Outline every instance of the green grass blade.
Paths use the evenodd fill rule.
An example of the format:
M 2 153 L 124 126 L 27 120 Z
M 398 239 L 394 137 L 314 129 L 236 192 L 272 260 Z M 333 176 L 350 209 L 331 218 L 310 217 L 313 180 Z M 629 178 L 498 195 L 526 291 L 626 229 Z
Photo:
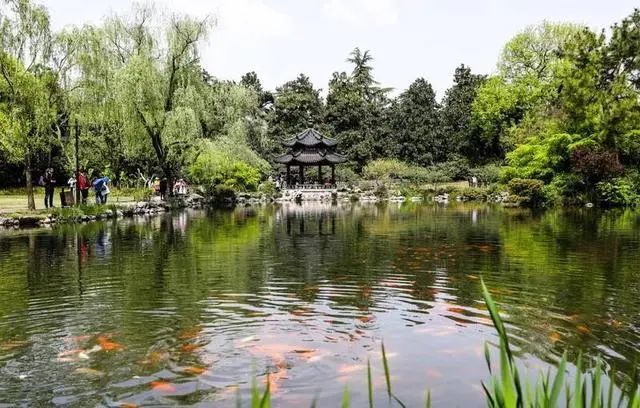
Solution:
M 515 407 L 516 405 L 517 398 L 511 366 L 504 343 L 501 341 L 500 348 L 500 367 L 501 371 L 500 382 L 500 387 L 507 407 Z
M 573 407 L 576 408 L 583 408 L 583 403 L 584 397 L 582 387 L 582 355 L 581 352 L 578 356 L 576 364 L 576 373 L 574 381 L 574 386 Z
M 431 394 L 430 389 L 428 392 L 427 390 L 427 395 L 425 407 L 427 408 L 431 408 Z
M 496 399 L 496 403 L 498 407 L 506 407 L 505 400 L 500 383 L 496 379 L 494 382 L 494 394 Z
M 602 376 L 601 360 L 598 358 L 594 372 L 592 385 L 591 404 L 591 408 L 597 408 L 601 407 L 601 374 Z
M 608 390 L 607 395 L 607 408 L 613 408 L 613 396 L 614 392 L 615 380 L 616 373 L 615 366 L 612 366 L 612 367 L 609 374 L 609 379 L 610 381 Z
M 514 383 L 516 391 L 517 399 L 516 406 L 521 407 L 526 405 L 526 397 L 524 394 L 521 383 L 520 378 L 519 372 L 515 363 L 516 362 L 511 362 L 513 373 Z
M 374 405 L 373 400 L 373 390 L 372 375 L 370 361 L 369 359 L 367 362 L 367 376 L 368 392 L 369 408 L 373 408 Z
M 392 398 L 401 406 L 399 407 L 406 408 L 406 405 L 396 396 L 392 394 Z
M 383 364 L 385 378 L 388 396 L 391 398 L 392 394 L 391 382 L 390 377 L 390 372 L 384 344 L 382 341 L 381 345 Z
M 258 388 L 257 381 L 255 375 L 252 381 L 251 392 L 251 407 L 254 408 L 259 408 L 260 406 L 260 396 Z
M 341 408 L 349 408 L 350 406 L 350 398 L 349 391 L 347 386 L 345 386 L 345 388 L 343 392 Z
M 489 349 L 488 342 L 485 342 L 484 345 L 484 355 L 487 366 L 490 374 L 494 374 L 492 373 L 491 360 L 490 351 Z
M 487 403 L 490 408 L 497 407 L 496 402 L 496 400 L 492 392 L 491 393 L 485 384 L 482 380 L 481 385 L 487 398 Z
M 551 391 L 548 402 L 548 406 L 552 407 L 556 406 L 564 383 L 564 377 L 565 375 L 567 358 L 565 353 L 562 357 L 559 365 L 557 369 L 556 375 L 552 386 Z
M 260 401 L 260 405 L 258 406 L 261 408 L 270 408 L 271 404 L 270 403 L 270 376 L 268 373 L 267 378 L 267 384 L 264 392 Z
M 482 278 L 481 283 L 483 292 L 483 296 L 488 309 L 495 328 L 498 332 L 501 341 L 505 343 L 506 352 L 511 362 L 513 358 L 510 348 L 506 331 L 504 324 L 499 314 L 498 309 L 489 292 Z

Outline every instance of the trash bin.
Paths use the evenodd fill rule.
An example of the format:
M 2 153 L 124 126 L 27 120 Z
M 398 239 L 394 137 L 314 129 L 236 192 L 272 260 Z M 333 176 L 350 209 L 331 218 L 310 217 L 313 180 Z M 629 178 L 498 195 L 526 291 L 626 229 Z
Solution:
M 73 192 L 74 191 L 66 191 L 63 189 L 60 193 L 60 197 L 61 205 L 62 207 L 66 207 L 73 206 L 75 203 L 75 198 Z

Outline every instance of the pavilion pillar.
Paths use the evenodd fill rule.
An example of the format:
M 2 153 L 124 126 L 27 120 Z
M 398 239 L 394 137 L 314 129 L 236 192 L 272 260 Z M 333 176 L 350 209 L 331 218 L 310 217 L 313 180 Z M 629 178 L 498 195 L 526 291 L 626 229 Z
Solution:
M 290 188 L 291 184 L 290 166 L 288 164 L 286 167 L 286 184 L 287 188 Z
M 300 165 L 299 168 L 299 175 L 300 181 L 299 179 L 299 184 L 304 184 L 304 166 Z
M 320 164 L 318 167 L 318 182 L 321 186 L 323 184 L 322 175 L 322 167 Z
M 332 165 L 331 168 L 331 180 L 332 186 L 335 186 L 335 165 Z

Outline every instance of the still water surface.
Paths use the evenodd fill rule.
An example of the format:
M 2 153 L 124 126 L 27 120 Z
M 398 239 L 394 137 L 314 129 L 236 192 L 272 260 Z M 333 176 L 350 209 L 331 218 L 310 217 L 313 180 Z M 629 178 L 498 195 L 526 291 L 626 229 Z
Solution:
M 573 359 L 580 350 L 589 356 L 599 355 L 628 375 L 640 350 L 640 213 L 583 211 L 542 213 L 486 207 L 413 205 L 349 206 L 272 206 L 221 211 L 192 211 L 158 217 L 29 231 L 0 232 L 0 406 L 235 406 L 238 391 L 246 401 L 253 376 L 263 383 L 268 372 L 276 407 L 308 406 L 315 396 L 321 406 L 338 406 L 345 386 L 351 391 L 352 407 L 366 405 L 366 363 L 370 358 L 380 406 L 388 406 L 379 349 L 383 339 L 388 352 L 395 392 L 409 406 L 422 406 L 427 388 L 431 389 L 435 406 L 482 407 L 484 399 L 479 381 L 488 378 L 482 350 L 485 341 L 497 341 L 481 298 L 479 276 L 483 277 L 506 316 L 520 360 L 534 373 L 568 349 Z

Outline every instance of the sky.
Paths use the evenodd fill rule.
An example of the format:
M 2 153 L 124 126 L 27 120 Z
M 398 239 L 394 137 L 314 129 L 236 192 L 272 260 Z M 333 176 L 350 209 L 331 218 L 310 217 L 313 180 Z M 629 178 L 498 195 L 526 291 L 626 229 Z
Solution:
M 584 24 L 598 30 L 609 27 L 631 13 L 635 7 L 640 7 L 640 0 L 327 0 L 150 0 L 166 10 L 198 16 L 213 15 L 217 23 L 202 50 L 202 64 L 207 71 L 221 79 L 239 80 L 244 72 L 255 71 L 266 89 L 273 89 L 301 73 L 308 74 L 316 87 L 325 90 L 332 73 L 336 71 L 351 71 L 346 59 L 355 46 L 372 52 L 375 78 L 385 87 L 393 87 L 396 93 L 404 90 L 419 76 L 431 81 L 440 99 L 451 84 L 455 68 L 464 62 L 474 73 L 493 74 L 502 48 L 507 41 L 526 27 L 546 20 L 556 22 L 562 21 Z M 68 25 L 99 24 L 107 14 L 128 12 L 133 4 L 130 0 L 36 0 L 48 7 L 54 30 Z

